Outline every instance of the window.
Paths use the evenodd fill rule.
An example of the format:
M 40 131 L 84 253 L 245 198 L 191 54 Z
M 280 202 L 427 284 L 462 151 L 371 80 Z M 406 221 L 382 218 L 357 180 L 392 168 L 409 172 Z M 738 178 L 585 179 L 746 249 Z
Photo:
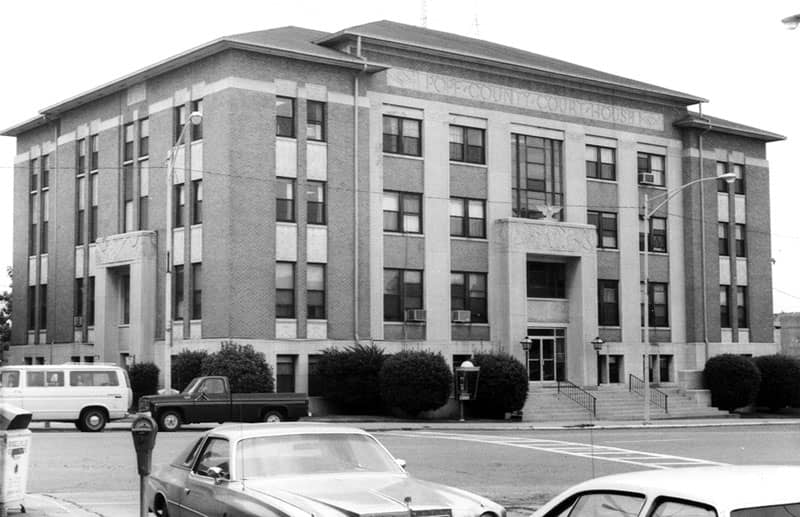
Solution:
M 661 186 L 665 186 L 665 158 L 661 155 L 640 152 L 637 154 L 638 172 L 638 184 L 647 184 Z
M 618 280 L 598 280 L 598 324 L 602 326 L 619 326 L 619 309 Z
M 121 307 L 120 324 L 130 324 L 130 274 L 123 274 L 120 278 L 120 295 Z
M 727 162 L 716 162 L 716 174 L 718 177 L 724 174 L 727 174 L 729 170 Z M 717 180 L 717 191 L 723 193 L 729 193 L 729 184 L 726 180 Z
M 203 124 L 202 119 L 198 125 L 191 124 L 191 141 L 193 142 L 199 140 L 203 138 Z M 203 113 L 203 99 L 199 99 L 191 102 L 191 112 Z
M 138 228 L 141 230 L 147 229 L 148 225 L 148 211 L 149 189 L 149 160 L 144 159 L 139 162 L 139 200 L 138 215 L 139 219 L 138 224 Z
M 485 132 L 483 129 L 471 128 L 454 125 L 450 125 L 450 160 L 478 164 L 485 164 Z
M 422 198 L 421 194 L 402 192 L 396 192 L 384 191 L 383 209 L 384 231 L 411 233 L 422 233 Z
M 421 121 L 419 120 L 397 117 L 395 116 L 383 115 L 383 151 L 387 153 L 415 156 L 421 156 Z
M 744 224 L 734 224 L 735 236 L 735 252 L 737 257 L 746 257 L 746 233 Z
M 307 129 L 306 134 L 308 140 L 319 141 L 326 141 L 325 126 L 325 113 L 326 115 L 325 103 L 316 101 L 307 101 Z
M 308 181 L 306 185 L 307 219 L 307 224 L 317 224 L 322 225 L 326 224 L 325 184 L 324 182 Z
M 293 393 L 295 390 L 295 370 L 296 356 L 292 355 L 278 355 L 276 359 L 276 393 Z
M 49 211 L 49 191 L 45 190 L 42 190 L 41 195 L 41 225 L 40 244 L 39 253 L 44 254 L 48 254 L 48 233 Z
M 94 320 L 95 314 L 95 277 L 91 275 L 88 279 L 87 306 L 86 322 L 87 326 L 93 326 L 95 322 Z
M 292 98 L 278 96 L 276 99 L 276 134 L 279 136 L 294 138 L 295 136 L 295 113 L 294 106 L 295 100 Z
M 185 105 L 181 105 L 174 108 L 174 117 L 173 138 L 172 142 L 176 142 L 181 135 L 185 123 L 187 118 L 186 107 Z M 178 142 L 179 144 L 182 142 Z
M 85 174 L 86 170 L 87 144 L 86 139 L 79 139 L 76 144 L 76 175 L 80 176 L 81 175 Z
M 307 319 L 326 319 L 325 287 L 326 283 L 325 278 L 325 266 L 322 264 L 308 264 L 306 273 L 307 305 Z
M 216 467 L 221 469 L 221 478 L 225 479 L 229 479 L 230 475 L 229 467 L 230 463 L 229 458 L 229 444 L 227 440 L 219 438 L 209 438 L 200 454 L 200 459 L 195 468 L 195 473 L 200 476 L 210 477 L 209 468 Z
M 538 262 L 527 262 L 527 298 L 565 298 L 566 287 L 566 265 L 562 263 Z
M 134 175 L 133 164 L 125 164 L 122 171 L 123 177 L 123 232 L 130 232 L 136 230 L 135 225 L 133 209 L 134 201 L 133 185 L 134 179 Z
M 192 224 L 201 224 L 203 221 L 203 214 L 202 210 L 203 202 L 203 184 L 201 179 L 192 181 Z
M 737 327 L 740 329 L 748 328 L 747 293 L 747 287 L 741 286 L 736 286 L 736 299 L 737 321 Z
M 723 328 L 731 328 L 730 297 L 730 286 L 726 285 L 720 285 L 720 326 Z
M 38 175 L 39 171 L 38 166 L 38 160 L 34 158 L 30 161 L 29 168 L 29 191 L 34 192 L 38 191 Z
M 594 491 L 578 494 L 568 499 L 559 507 L 549 514 L 554 517 L 579 516 L 626 517 L 639 515 L 645 503 L 645 496 L 640 494 L 620 492 Z
M 729 245 L 729 224 L 726 222 L 718 222 L 718 240 L 719 256 L 730 256 Z
M 650 225 L 649 238 L 649 252 L 666 253 L 667 251 L 666 218 L 660 217 L 651 217 L 649 220 Z M 640 226 L 642 229 L 639 235 L 639 251 L 644 251 L 644 221 L 640 221 Z
M 48 292 L 47 284 L 40 284 L 39 289 L 38 306 L 39 304 L 39 324 L 38 326 L 39 330 L 43 330 L 47 328 L 47 290 Z
M 276 262 L 276 318 L 295 318 L 295 289 L 294 274 L 295 264 L 288 262 Z
M 547 207 L 563 207 L 562 172 L 561 156 L 562 143 L 557 140 L 521 135 L 512 135 L 512 214 L 516 217 L 539 219 L 550 215 L 557 220 L 562 220 L 563 215 L 560 211 L 552 214 L 546 214 Z
M 649 327 L 669 327 L 668 314 L 668 294 L 667 290 L 668 284 L 664 283 L 649 282 L 649 314 L 650 316 Z M 644 309 L 642 306 L 642 313 L 641 324 L 644 325 Z
M 88 235 L 90 243 L 94 243 L 97 237 L 98 223 L 98 173 L 90 173 L 89 190 L 89 195 L 91 204 L 89 214 L 88 229 L 89 235 Z
M 185 189 L 184 184 L 177 184 L 173 186 L 173 227 L 178 228 L 184 226 L 185 194 Z
M 603 249 L 617 249 L 617 214 L 610 212 L 588 211 L 587 216 L 587 223 L 595 226 L 597 233 L 597 247 Z
M 461 198 L 450 198 L 450 235 L 454 236 L 480 238 L 485 238 L 486 234 L 485 201 L 479 200 Z
M 81 245 L 85 243 L 86 231 L 85 227 L 86 195 L 87 181 L 85 176 L 81 176 L 76 179 L 76 209 L 75 232 L 75 241 L 76 245 Z
M 384 321 L 405 321 L 406 310 L 423 309 L 423 294 L 422 271 L 418 270 L 384 269 Z
M 184 306 L 185 308 L 184 299 L 184 265 L 173 265 L 173 301 L 173 306 L 173 320 L 184 320 Z
M 586 145 L 586 176 L 590 178 L 609 180 L 616 180 L 616 150 L 612 148 L 603 147 L 592 145 Z
M 650 513 L 651 517 L 667 517 L 679 515 L 687 517 L 717 517 L 717 513 L 713 507 L 704 504 L 681 500 L 669 500 L 662 497 L 656 504 L 654 509 Z M 665 357 L 672 357 L 661 355 L 662 369 Z M 665 378 L 662 373 L 661 380 L 664 382 Z M 786 513 L 792 514 L 787 511 Z
M 286 222 L 295 222 L 295 217 L 294 198 L 295 184 L 293 179 L 283 178 L 276 178 L 276 220 Z
M 39 239 L 38 228 L 38 223 L 40 215 L 39 197 L 36 193 L 32 193 L 29 197 L 29 232 L 28 239 L 29 255 L 35 255 L 37 252 L 37 248 Z
M 149 155 L 149 118 L 144 118 L 139 121 L 139 157 L 145 157 Z
M 736 177 L 733 185 L 735 194 L 745 194 L 745 180 L 743 172 L 744 170 L 744 166 L 739 164 L 733 164 L 733 171 Z
M 123 161 L 125 162 L 133 160 L 134 156 L 134 139 L 135 127 L 133 123 L 128 124 L 124 125 L 123 132 L 124 136 L 123 157 Z
M 99 168 L 99 140 L 98 135 L 91 135 L 89 138 L 90 167 L 89 171 L 97 171 Z
M 28 309 L 27 328 L 29 330 L 36 330 L 36 310 L 37 306 L 36 301 L 36 286 L 29 286 L 27 294 L 27 311 Z
M 202 263 L 192 263 L 191 268 L 192 278 L 191 276 L 192 292 L 192 301 L 190 319 L 194 320 L 198 320 L 202 318 Z
M 471 273 L 453 272 L 451 275 L 451 310 L 461 310 L 470 311 L 470 321 L 473 323 L 485 323 L 488 321 L 487 310 L 487 275 L 484 273 Z
M 73 313 L 74 317 L 83 317 L 84 283 L 84 278 L 76 278 L 74 282 L 74 309 Z
M 42 189 L 47 189 L 49 186 L 49 175 L 50 171 L 49 162 L 49 155 L 43 155 L 40 162 L 41 164 L 41 176 L 40 180 Z

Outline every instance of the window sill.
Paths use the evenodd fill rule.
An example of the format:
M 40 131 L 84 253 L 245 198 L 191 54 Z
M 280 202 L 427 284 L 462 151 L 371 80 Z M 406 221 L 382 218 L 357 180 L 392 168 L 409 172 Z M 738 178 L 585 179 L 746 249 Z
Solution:
M 403 232 L 387 230 L 384 230 L 384 234 L 399 236 L 403 236 L 419 238 L 424 238 L 424 234 L 420 232 L 421 233 L 413 232 Z
M 484 163 L 478 163 L 462 161 L 450 160 L 450 164 L 453 165 L 457 165 L 470 166 L 488 170 L 488 165 Z
M 292 323 L 297 321 L 297 318 L 290 318 L 280 317 L 276 317 L 276 322 L 285 323 Z
M 665 190 L 666 192 L 667 188 L 666 185 L 645 184 L 639 183 L 638 182 L 638 186 L 641 188 L 651 188 L 661 190 Z
M 602 325 L 598 325 L 598 329 L 603 330 L 621 330 L 621 326 L 619 325 L 604 325 L 600 324 Z
M 121 329 L 126 328 L 130 328 L 130 323 L 121 323 L 116 326 Z
M 450 235 L 451 240 L 467 241 L 488 242 L 488 238 L 486 237 L 474 237 L 456 236 Z
M 276 140 L 281 140 L 289 142 L 296 142 L 298 137 L 294 136 L 288 136 L 276 135 Z
M 313 227 L 326 228 L 327 228 L 327 223 L 307 223 L 307 226 Z
M 451 321 L 451 325 L 456 326 L 461 326 L 482 327 L 489 327 L 489 323 L 487 322 L 457 322 Z
M 588 177 L 587 175 L 586 180 L 588 181 L 602 183 L 608 184 L 612 184 L 616 185 L 617 183 L 617 179 L 608 179 L 598 178 Z
M 394 320 L 390 321 L 384 320 L 383 324 L 387 325 L 402 326 L 400 325 L 423 326 L 428 322 L 424 321 L 421 322 L 417 321 L 396 321 Z
M 527 297 L 526 299 L 529 301 L 541 301 L 560 302 L 567 302 L 569 298 L 555 298 L 535 297 Z
M 420 156 L 388 152 L 384 151 L 383 152 L 384 157 L 388 156 L 397 158 L 406 159 L 417 161 L 424 161 L 424 157 Z
M 327 145 L 327 140 L 320 140 L 307 138 L 307 143 L 313 145 L 321 145 L 319 146 Z M 289 138 L 287 137 L 280 137 L 283 138 Z
M 669 256 L 669 253 L 665 251 L 664 252 L 658 251 L 650 251 L 649 253 L 650 255 L 663 256 Z M 639 253 L 641 255 L 645 253 L 645 252 L 640 250 Z
M 284 221 L 276 220 L 276 225 L 281 225 L 291 227 L 296 227 L 298 222 L 294 221 Z
M 615 253 L 619 253 L 619 248 L 607 248 L 597 247 L 596 250 L 599 251 L 610 252 Z

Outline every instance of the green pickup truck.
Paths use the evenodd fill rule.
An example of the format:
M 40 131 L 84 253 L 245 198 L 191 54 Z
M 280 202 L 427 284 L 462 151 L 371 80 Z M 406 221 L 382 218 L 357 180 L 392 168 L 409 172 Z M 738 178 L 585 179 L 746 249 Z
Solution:
M 143 396 L 139 399 L 138 412 L 149 412 L 158 424 L 160 430 L 169 432 L 178 430 L 182 424 L 213 422 L 270 422 L 293 421 L 309 415 L 307 394 L 297 393 L 231 393 L 227 376 L 206 376 L 194 378 L 183 391 L 176 394 Z

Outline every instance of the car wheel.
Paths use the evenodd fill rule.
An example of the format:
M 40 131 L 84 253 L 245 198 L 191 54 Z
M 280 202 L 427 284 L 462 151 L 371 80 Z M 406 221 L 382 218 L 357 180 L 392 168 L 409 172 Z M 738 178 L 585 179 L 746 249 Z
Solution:
M 263 418 L 263 421 L 269 423 L 274 423 L 283 422 L 284 418 L 283 414 L 279 411 L 275 410 L 271 410 L 266 412 Z
M 98 432 L 103 430 L 107 422 L 106 416 L 103 410 L 96 408 L 90 408 L 83 411 L 80 418 L 80 427 L 83 432 Z
M 156 499 L 154 506 L 154 514 L 158 517 L 169 517 L 169 513 L 165 499 L 159 495 Z
M 181 425 L 181 416 L 176 410 L 166 410 L 160 414 L 158 419 L 159 431 L 172 432 L 178 430 Z

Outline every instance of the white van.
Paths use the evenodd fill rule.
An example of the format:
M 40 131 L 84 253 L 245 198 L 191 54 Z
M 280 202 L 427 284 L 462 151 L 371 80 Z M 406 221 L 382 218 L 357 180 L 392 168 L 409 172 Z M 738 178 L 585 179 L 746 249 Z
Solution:
M 108 421 L 126 417 L 132 401 L 132 392 L 127 370 L 112 364 L 86 364 L 69 363 L 61 365 L 43 365 L 5 366 L 0 368 L 0 400 L 31 412 L 33 421 L 65 421 L 74 422 L 77 428 L 86 432 L 97 432 L 102 430 Z

